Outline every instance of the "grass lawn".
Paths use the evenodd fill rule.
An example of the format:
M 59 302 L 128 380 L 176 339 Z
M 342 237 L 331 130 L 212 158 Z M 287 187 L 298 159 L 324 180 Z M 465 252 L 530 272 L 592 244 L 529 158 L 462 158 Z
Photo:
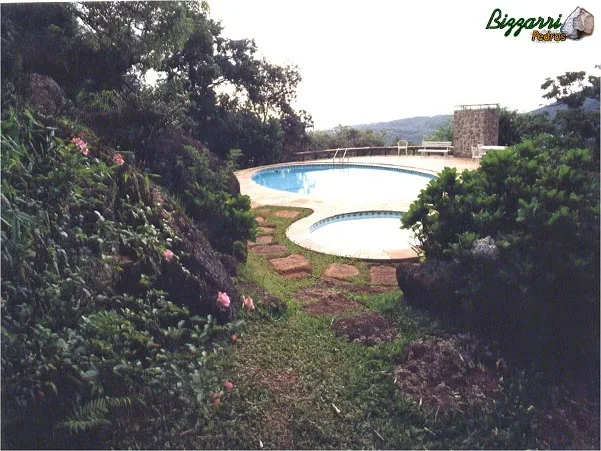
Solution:
M 261 207 L 255 214 L 266 219 L 264 226 L 274 226 L 274 243 L 285 245 L 291 253 L 302 253 L 312 263 L 311 276 L 298 280 L 287 280 L 276 273 L 266 259 L 251 251 L 246 264 L 239 269 L 238 282 L 243 293 L 254 297 L 257 310 L 241 312 L 245 325 L 238 342 L 224 351 L 215 368 L 223 380 L 230 379 L 235 388 L 224 394 L 219 405 L 201 418 L 192 429 L 180 433 L 181 447 L 210 449 L 355 448 L 390 449 L 473 448 L 526 448 L 554 446 L 540 437 L 539 420 L 542 414 L 535 401 L 538 395 L 522 375 L 499 381 L 499 394 L 485 407 L 468 407 L 459 412 L 429 410 L 402 392 L 395 383 L 394 369 L 407 344 L 428 334 L 443 335 L 446 331 L 426 314 L 411 308 L 400 301 L 402 293 L 397 289 L 381 293 L 369 293 L 369 268 L 367 263 L 315 253 L 299 247 L 286 238 L 285 230 L 293 221 L 310 214 L 310 210 L 287 208 L 301 213 L 294 219 L 276 217 L 273 213 L 280 207 Z M 353 301 L 354 308 L 337 315 L 311 316 L 303 307 L 305 303 L 297 293 L 319 286 L 324 271 L 330 263 L 351 263 L 359 269 L 360 274 L 337 288 Z M 397 336 L 393 341 L 367 346 L 343 340 L 332 331 L 331 325 L 338 317 L 351 315 L 359 311 L 380 312 L 393 324 Z M 267 298 L 282 299 L 284 307 L 280 312 L 266 308 Z

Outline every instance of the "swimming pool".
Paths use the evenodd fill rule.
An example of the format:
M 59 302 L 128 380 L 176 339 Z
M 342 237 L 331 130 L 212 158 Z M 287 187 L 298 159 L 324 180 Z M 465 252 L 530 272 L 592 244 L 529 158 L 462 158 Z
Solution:
M 267 188 L 299 194 L 313 198 L 325 198 L 332 200 L 339 198 L 352 199 L 389 197 L 394 198 L 415 199 L 419 193 L 435 176 L 427 173 L 401 168 L 383 167 L 355 164 L 332 164 L 323 163 L 283 166 L 259 170 L 252 175 L 252 181 Z
M 379 259 L 393 258 L 402 250 L 409 251 L 415 243 L 412 232 L 401 228 L 401 222 L 402 212 L 394 211 L 362 211 L 336 215 L 318 221 L 309 227 L 309 233 L 304 245 L 315 250 L 325 253 L 356 258 Z

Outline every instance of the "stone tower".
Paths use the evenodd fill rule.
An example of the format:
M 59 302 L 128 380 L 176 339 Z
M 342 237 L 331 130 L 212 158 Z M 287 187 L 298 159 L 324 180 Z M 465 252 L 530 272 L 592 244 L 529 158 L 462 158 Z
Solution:
M 479 144 L 488 145 L 498 145 L 499 125 L 499 104 L 482 104 L 480 105 L 462 105 L 454 112 L 453 131 L 453 152 L 454 156 L 468 158 L 472 156 L 471 147 Z

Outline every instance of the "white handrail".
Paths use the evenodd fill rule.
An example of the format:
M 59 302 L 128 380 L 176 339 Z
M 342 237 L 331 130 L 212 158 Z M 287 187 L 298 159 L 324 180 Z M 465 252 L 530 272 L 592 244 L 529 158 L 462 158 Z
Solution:
M 344 159 L 346 156 L 346 154 L 349 149 L 350 148 L 341 149 L 343 148 L 337 148 L 333 158 L 333 163 L 337 162 L 336 161 L 336 158 L 339 151 L 344 150 L 344 152 L 342 156 L 340 158 L 340 163 L 344 163 Z M 350 163 L 350 159 L 348 156 L 347 159 Z

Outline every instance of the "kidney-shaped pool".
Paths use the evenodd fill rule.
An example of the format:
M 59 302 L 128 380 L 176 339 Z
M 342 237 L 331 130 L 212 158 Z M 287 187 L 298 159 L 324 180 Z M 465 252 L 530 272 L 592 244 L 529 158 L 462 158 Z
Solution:
M 335 200 L 337 198 L 354 199 L 392 197 L 407 199 L 415 199 L 419 193 L 435 176 L 425 173 L 402 168 L 382 167 L 354 164 L 303 164 L 263 169 L 256 172 L 252 175 L 252 181 L 262 186 L 272 189 L 301 194 L 313 198 L 326 198 Z

